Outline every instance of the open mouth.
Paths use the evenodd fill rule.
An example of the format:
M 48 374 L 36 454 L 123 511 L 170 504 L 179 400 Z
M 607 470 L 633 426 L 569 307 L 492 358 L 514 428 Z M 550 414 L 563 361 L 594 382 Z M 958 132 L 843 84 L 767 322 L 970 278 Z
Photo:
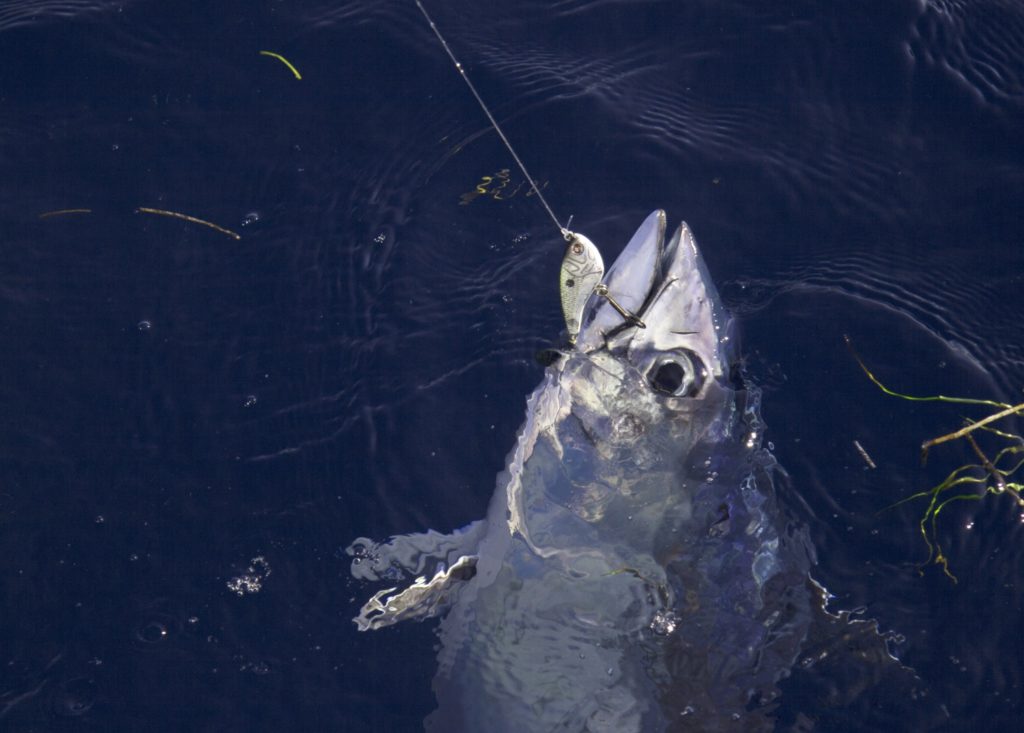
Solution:
M 666 242 L 666 216 L 664 211 L 656 210 L 647 217 L 607 272 L 602 284 L 621 307 L 617 307 L 606 298 L 591 298 L 583 316 L 577 348 L 586 353 L 603 348 L 612 350 L 625 349 L 632 354 L 685 351 L 697 354 L 711 373 L 718 377 L 727 372 L 730 349 L 730 322 L 721 304 L 714 284 L 704 264 L 692 233 L 686 224 L 681 224 Z M 636 318 L 623 317 L 622 310 L 635 314 Z M 637 319 L 643 321 L 643 328 L 638 328 Z

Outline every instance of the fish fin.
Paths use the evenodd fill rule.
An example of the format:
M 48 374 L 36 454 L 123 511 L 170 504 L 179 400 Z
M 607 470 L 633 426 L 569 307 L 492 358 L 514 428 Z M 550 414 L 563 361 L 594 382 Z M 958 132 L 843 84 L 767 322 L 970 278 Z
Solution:
M 386 581 L 392 586 L 376 592 L 363 606 L 354 620 L 361 630 L 381 628 L 409 618 L 428 618 L 442 614 L 450 605 L 452 592 L 459 584 L 474 575 L 478 548 L 488 526 L 486 520 L 479 520 L 449 534 L 432 531 L 395 536 L 381 544 L 367 538 L 358 538 L 345 549 L 352 558 L 351 573 L 357 579 L 367 581 Z
M 441 567 L 429 581 L 424 577 L 417 578 L 412 585 L 396 593 L 397 588 L 385 589 L 374 594 L 362 607 L 359 614 L 353 619 L 360 631 L 373 630 L 386 627 L 407 619 L 424 619 L 441 615 L 447 611 L 457 596 L 461 584 L 475 576 L 477 556 L 462 556 L 449 568 Z

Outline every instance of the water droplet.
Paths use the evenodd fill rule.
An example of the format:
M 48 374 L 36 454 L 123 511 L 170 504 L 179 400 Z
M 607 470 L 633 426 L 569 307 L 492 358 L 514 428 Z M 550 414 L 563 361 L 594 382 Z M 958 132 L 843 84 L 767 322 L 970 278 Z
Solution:
M 94 521 L 95 521 L 96 524 L 101 524 L 105 522 L 105 517 L 102 515 L 97 515 Z
M 654 614 L 650 627 L 653 632 L 660 636 L 665 636 L 672 633 L 675 629 L 679 620 L 675 613 L 671 611 L 659 611 Z
M 227 584 L 227 588 L 239 596 L 254 593 L 258 593 L 262 588 L 263 581 L 271 575 L 271 568 L 263 556 L 257 556 L 251 560 L 246 572 L 229 580 Z
M 244 403 L 244 407 L 250 407 L 254 406 L 257 402 L 257 397 L 251 394 L 246 396 Z

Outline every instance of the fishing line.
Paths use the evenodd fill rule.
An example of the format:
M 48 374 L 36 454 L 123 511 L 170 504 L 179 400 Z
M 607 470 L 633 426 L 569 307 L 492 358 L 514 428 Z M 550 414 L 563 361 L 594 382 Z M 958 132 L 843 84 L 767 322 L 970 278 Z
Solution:
M 470 79 L 426 9 L 420 0 L 415 0 L 416 4 L 428 23 L 433 32 L 465 82 L 494 129 L 508 150 L 564 239 L 569 242 L 572 234 L 566 226 L 562 226 L 534 180 L 517 154 L 498 123 Z
M 420 0 L 414 0 L 428 24 L 498 135 L 567 244 L 561 267 L 559 289 L 568 335 L 569 346 L 574 346 L 581 329 L 583 315 L 589 298 L 595 294 L 604 299 L 634 328 L 647 328 L 642 320 L 619 304 L 602 282 L 605 271 L 603 261 L 596 246 L 583 235 L 569 230 L 572 218 L 563 226 L 544 197 L 540 189 L 513 147 L 426 9 Z

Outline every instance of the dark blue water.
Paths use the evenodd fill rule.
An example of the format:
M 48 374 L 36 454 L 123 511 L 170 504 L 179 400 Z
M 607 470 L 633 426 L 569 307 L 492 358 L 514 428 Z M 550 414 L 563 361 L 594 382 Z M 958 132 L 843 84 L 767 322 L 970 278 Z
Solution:
M 533 353 L 558 340 L 562 323 L 554 284 L 562 247 L 551 224 L 514 169 L 505 188 L 465 197 L 512 163 L 411 2 L 133 2 L 17 0 L 0 4 L 0 684 L 0 728 L 13 731 L 414 730 L 430 708 L 435 641 L 430 623 L 359 635 L 349 620 L 369 591 L 350 580 L 343 548 L 352 538 L 457 527 L 482 515 L 540 370 Z M 834 609 L 856 610 L 899 636 L 893 651 L 916 672 L 940 730 L 1017 731 L 1023 722 L 1022 512 L 1007 495 L 949 506 L 938 532 L 959 584 L 919 564 L 927 555 L 917 527 L 922 504 L 876 513 L 973 458 L 966 444 L 938 448 L 922 469 L 919 444 L 985 412 L 886 398 L 864 378 L 842 343 L 845 332 L 880 376 L 897 389 L 1019 402 L 1024 373 L 1020 288 L 1024 282 L 1024 52 L 1024 5 L 1006 0 L 847 3 L 667 1 L 459 2 L 433 3 L 436 19 L 558 212 L 599 244 L 609 262 L 650 209 L 689 221 L 742 332 L 747 372 L 764 387 L 764 413 L 776 454 L 792 477 L 787 510 L 807 523 Z M 927 720 L 878 720 L 852 715 L 849 730 L 923 730 Z M 139 206 L 186 213 L 239 233 L 239 240 L 197 223 L 141 212 Z M 281 53 L 302 73 L 299 79 L 261 49 Z M 856 439 L 878 466 L 869 470 L 852 443 Z

